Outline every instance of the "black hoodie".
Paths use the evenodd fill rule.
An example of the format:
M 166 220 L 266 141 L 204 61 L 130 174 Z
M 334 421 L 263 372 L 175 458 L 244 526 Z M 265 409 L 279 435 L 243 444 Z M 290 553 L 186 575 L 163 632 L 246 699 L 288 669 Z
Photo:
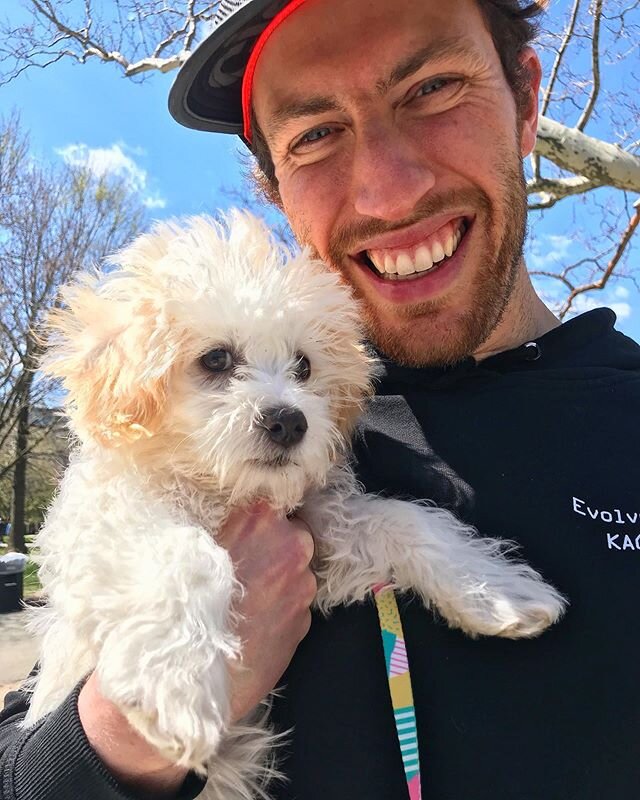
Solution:
M 358 474 L 368 490 L 403 497 L 429 498 L 455 511 L 483 534 L 517 541 L 521 555 L 570 598 L 571 607 L 557 627 L 530 641 L 473 640 L 449 628 L 411 596 L 400 599 L 414 688 L 424 800 L 635 800 L 640 792 L 640 700 L 636 684 L 640 646 L 635 610 L 640 600 L 640 499 L 638 495 L 640 436 L 635 414 L 640 407 L 640 347 L 613 329 L 615 315 L 604 308 L 574 319 L 534 342 L 477 363 L 471 359 L 448 370 L 408 369 L 389 364 L 355 442 Z M 294 728 L 280 757 L 289 780 L 270 789 L 276 800 L 407 800 L 407 791 L 391 707 L 376 611 L 370 602 L 335 611 L 328 620 L 317 617 L 283 679 L 283 688 L 271 714 L 279 730 Z M 0 796 L 5 800 L 129 799 L 105 772 L 82 735 L 73 696 L 61 708 L 30 735 L 18 731 L 15 722 L 23 704 L 16 703 L 0 727 Z M 190 779 L 182 797 L 194 797 L 200 785 Z
M 634 800 L 640 796 L 640 629 L 637 623 L 640 585 L 640 346 L 613 329 L 615 315 L 601 308 L 572 320 L 532 343 L 477 363 L 471 359 L 449 370 L 406 369 L 389 364 L 355 445 L 359 475 L 367 490 L 391 495 L 430 499 L 453 510 L 483 534 L 517 541 L 520 554 L 568 597 L 571 604 L 564 620 L 536 640 L 471 639 L 434 618 L 416 599 L 404 598 L 401 607 L 414 688 L 424 800 Z M 272 714 L 282 729 L 295 726 L 284 768 L 292 781 L 275 793 L 279 800 L 406 800 L 407 792 L 392 714 L 375 607 L 367 603 L 335 612 L 329 620 L 316 619 L 283 680 L 286 687 Z

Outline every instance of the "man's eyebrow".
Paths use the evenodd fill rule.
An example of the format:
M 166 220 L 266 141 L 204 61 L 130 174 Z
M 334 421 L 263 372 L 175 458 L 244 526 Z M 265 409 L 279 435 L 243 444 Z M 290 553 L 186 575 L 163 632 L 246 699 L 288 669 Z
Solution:
M 328 96 L 319 96 L 302 99 L 294 99 L 284 103 L 278 107 L 274 113 L 270 116 L 268 124 L 269 134 L 275 137 L 285 125 L 292 120 L 299 118 L 329 111 L 342 110 L 338 102 L 334 99 Z
M 378 82 L 375 87 L 380 94 L 384 94 L 394 86 L 419 70 L 429 62 L 440 60 L 445 57 L 464 58 L 466 62 L 481 62 L 482 58 L 469 42 L 459 38 L 450 37 L 433 42 L 417 51 L 395 66 L 387 78 Z M 267 125 L 269 136 L 274 138 L 290 121 L 304 117 L 331 111 L 340 111 L 344 110 L 335 98 L 328 96 L 314 96 L 302 99 L 295 98 L 281 104 L 270 117 Z
M 387 78 L 380 81 L 375 85 L 380 94 L 384 94 L 396 85 L 412 75 L 430 62 L 452 57 L 464 59 L 466 62 L 477 63 L 483 60 L 481 56 L 471 43 L 463 39 L 457 38 L 445 38 L 431 43 L 417 51 L 395 66 Z

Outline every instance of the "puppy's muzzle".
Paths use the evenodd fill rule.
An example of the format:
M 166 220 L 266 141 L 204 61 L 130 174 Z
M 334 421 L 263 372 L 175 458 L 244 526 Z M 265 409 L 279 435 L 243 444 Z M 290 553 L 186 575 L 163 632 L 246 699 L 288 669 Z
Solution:
M 297 444 L 303 439 L 308 428 L 308 424 L 305 416 L 300 410 L 289 407 L 274 407 L 263 411 L 257 422 L 257 426 L 265 430 L 270 440 L 279 445 L 286 448 L 292 447 Z

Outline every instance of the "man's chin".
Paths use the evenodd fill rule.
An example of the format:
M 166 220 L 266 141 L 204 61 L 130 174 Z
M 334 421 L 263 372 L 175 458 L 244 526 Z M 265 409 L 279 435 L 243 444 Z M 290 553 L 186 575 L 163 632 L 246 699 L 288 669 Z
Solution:
M 490 334 L 495 320 L 491 302 L 479 314 L 474 301 L 474 292 L 468 287 L 456 286 L 454 292 L 449 291 L 440 297 L 411 303 L 392 302 L 377 295 L 359 273 L 349 269 L 340 269 L 331 264 L 330 269 L 339 275 L 343 284 L 349 287 L 360 305 L 369 339 L 381 354 L 401 365 L 415 367 L 429 367 L 448 366 L 460 362 L 477 350 Z
M 364 305 L 365 325 L 371 341 L 379 352 L 396 363 L 411 367 L 446 367 L 456 364 L 473 355 L 489 337 L 499 321 L 500 313 L 478 315 L 477 311 L 471 307 L 466 310 L 454 311 L 445 308 L 437 309 L 412 309 L 413 313 L 409 318 L 406 308 L 391 324 L 387 316 L 379 316 L 375 310 Z
M 505 314 L 513 295 L 522 258 L 517 241 L 496 249 L 497 255 L 493 261 L 485 263 L 482 271 L 468 278 L 466 286 L 461 286 L 439 298 L 409 305 L 395 305 L 360 294 L 354 285 L 354 292 L 360 301 L 369 337 L 380 352 L 398 364 L 415 367 L 434 367 L 451 366 L 475 354 L 490 338 Z

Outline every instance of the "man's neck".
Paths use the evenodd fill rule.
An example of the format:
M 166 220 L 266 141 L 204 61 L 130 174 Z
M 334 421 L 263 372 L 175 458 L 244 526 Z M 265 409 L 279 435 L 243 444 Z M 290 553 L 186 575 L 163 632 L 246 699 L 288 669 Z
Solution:
M 502 352 L 513 349 L 524 343 L 538 338 L 561 324 L 535 292 L 525 265 L 522 261 L 512 296 L 501 320 L 490 336 L 472 356 L 479 361 Z

